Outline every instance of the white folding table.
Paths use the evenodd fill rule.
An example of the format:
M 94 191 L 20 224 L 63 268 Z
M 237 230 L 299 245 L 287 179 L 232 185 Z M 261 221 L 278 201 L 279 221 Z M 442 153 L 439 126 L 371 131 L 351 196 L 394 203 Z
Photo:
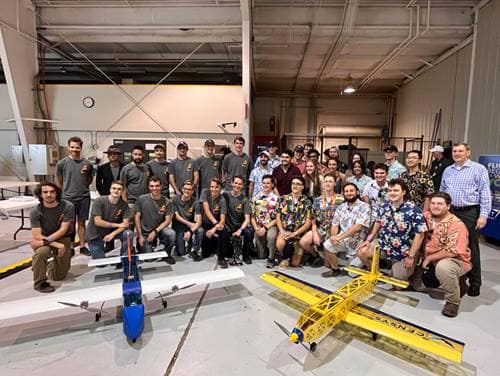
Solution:
M 25 209 L 30 209 L 34 207 L 39 204 L 39 200 L 33 197 L 25 196 L 19 196 L 4 200 L 0 200 L 0 211 L 3 216 L 17 218 L 21 218 L 21 223 L 19 227 L 14 233 L 13 237 L 15 241 L 16 239 L 17 233 L 22 230 L 31 230 L 31 227 L 25 227 L 25 219 L 29 219 L 25 214 Z M 9 212 L 19 211 L 20 210 L 20 215 L 13 215 Z

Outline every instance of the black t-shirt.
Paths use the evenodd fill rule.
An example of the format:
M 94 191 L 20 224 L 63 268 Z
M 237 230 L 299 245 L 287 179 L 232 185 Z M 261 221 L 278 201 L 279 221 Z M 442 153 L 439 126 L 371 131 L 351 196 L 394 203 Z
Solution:
M 45 207 L 42 202 L 34 208 L 30 213 L 30 222 L 32 228 L 41 228 L 42 236 L 48 236 L 59 230 L 63 222 L 75 222 L 75 210 L 74 205 L 70 202 L 62 199 L 57 206 L 52 208 Z M 71 225 L 70 228 L 64 236 L 69 236 L 71 233 Z

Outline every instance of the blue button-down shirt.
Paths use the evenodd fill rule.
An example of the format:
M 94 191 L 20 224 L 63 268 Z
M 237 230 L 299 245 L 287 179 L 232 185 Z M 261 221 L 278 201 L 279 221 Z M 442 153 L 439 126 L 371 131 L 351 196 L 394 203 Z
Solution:
M 449 194 L 452 199 L 452 205 L 456 207 L 462 207 L 476 205 L 480 205 L 480 217 L 487 217 L 491 209 L 492 203 L 489 178 L 487 169 L 482 165 L 468 159 L 461 167 L 454 164 L 447 167 L 443 174 L 440 190 Z

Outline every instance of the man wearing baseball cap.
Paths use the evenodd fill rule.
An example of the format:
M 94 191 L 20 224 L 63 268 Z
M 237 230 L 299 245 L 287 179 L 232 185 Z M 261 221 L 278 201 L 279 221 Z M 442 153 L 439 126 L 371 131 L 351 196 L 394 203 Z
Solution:
M 444 150 L 443 146 L 439 145 L 436 145 L 428 151 L 432 153 L 433 160 L 432 160 L 430 168 L 429 173 L 433 181 L 435 189 L 438 190 L 441 184 L 442 176 L 444 171 L 448 166 L 452 164 L 451 160 L 445 157 Z
M 267 147 L 267 151 L 269 155 L 269 160 L 268 165 L 272 170 L 281 164 L 281 159 L 279 155 L 277 155 L 278 146 L 275 141 L 272 141 L 272 140 L 268 142 Z M 256 161 L 255 163 L 255 167 L 259 167 L 260 165 L 260 157 L 258 156 Z
M 150 167 L 153 175 L 160 178 L 162 187 L 161 194 L 170 199 L 169 189 L 168 172 L 167 173 L 168 163 L 166 160 L 166 149 L 164 144 L 158 144 L 154 146 L 155 158 L 147 162 L 146 165 Z
M 189 150 L 188 144 L 184 141 L 180 141 L 177 147 L 178 158 L 171 161 L 169 165 L 167 170 L 169 174 L 169 181 L 176 194 L 180 195 L 182 186 L 184 182 L 188 180 L 192 182 L 196 188 L 197 187 L 199 179 L 198 171 L 195 170 L 195 164 L 194 160 L 187 156 L 188 148 Z
M 250 174 L 249 181 L 249 198 L 252 199 L 259 193 L 263 190 L 262 180 L 263 176 L 272 174 L 273 170 L 269 165 L 269 160 L 270 160 L 268 152 L 264 150 L 259 153 L 258 156 L 260 160 L 260 164 L 253 169 Z
M 122 154 L 119 147 L 115 145 L 111 145 L 103 153 L 107 155 L 109 162 L 108 162 L 97 167 L 96 182 L 96 188 L 101 196 L 110 195 L 110 187 L 112 182 L 119 179 L 121 171 L 124 165 L 120 160 L 120 157 Z
M 207 139 L 204 143 L 204 148 L 205 154 L 196 159 L 195 164 L 195 169 L 199 174 L 199 194 L 204 189 L 210 189 L 210 183 L 213 177 L 221 178 L 221 165 L 222 161 L 221 157 L 215 154 L 215 142 L 211 139 Z
M 387 180 L 389 181 L 396 178 L 399 178 L 402 173 L 407 171 L 406 167 L 397 160 L 398 152 L 398 148 L 394 145 L 389 145 L 383 150 L 384 152 L 385 163 L 388 167 L 388 173 Z

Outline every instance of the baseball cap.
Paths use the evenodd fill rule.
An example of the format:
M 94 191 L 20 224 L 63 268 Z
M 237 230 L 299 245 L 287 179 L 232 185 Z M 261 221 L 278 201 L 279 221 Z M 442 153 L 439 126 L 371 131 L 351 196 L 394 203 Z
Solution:
M 187 143 L 184 141 L 182 141 L 178 143 L 177 148 L 178 149 L 183 148 L 187 149 L 189 148 Z
M 208 140 L 205 140 L 204 145 L 207 146 L 215 146 L 215 144 L 214 140 L 210 139 L 206 139 Z
M 440 145 L 436 145 L 431 149 L 428 151 L 433 152 L 439 152 L 443 153 L 444 152 L 444 148 Z
M 304 151 L 304 147 L 301 145 L 297 145 L 294 150 L 294 152 L 298 152 L 296 151 L 302 152 Z
M 158 144 L 154 146 L 154 149 L 160 148 L 164 150 L 167 149 L 164 147 L 166 146 L 162 144 Z
M 269 159 L 270 157 L 270 155 L 268 151 L 264 150 L 262 151 L 260 151 L 258 155 L 259 156 L 263 154 L 267 156 Z
M 382 150 L 385 152 L 398 152 L 398 148 L 394 145 L 388 145 L 387 147 Z
M 122 154 L 122 153 L 119 148 L 119 147 L 115 145 L 112 145 L 108 147 L 107 151 L 102 152 L 104 153 L 107 154 L 113 153 L 118 154 Z

